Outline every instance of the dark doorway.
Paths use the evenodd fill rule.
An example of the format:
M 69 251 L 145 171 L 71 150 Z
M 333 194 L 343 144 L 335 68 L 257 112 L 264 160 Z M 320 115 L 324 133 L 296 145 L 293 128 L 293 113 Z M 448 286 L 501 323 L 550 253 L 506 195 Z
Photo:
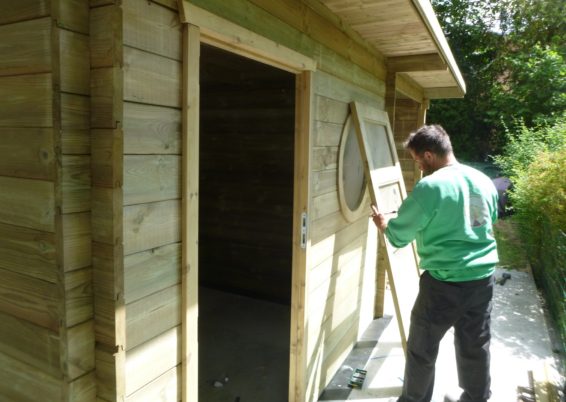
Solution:
M 233 402 L 239 397 L 241 401 L 280 402 L 288 400 L 292 247 L 293 185 L 295 113 L 295 75 L 207 45 L 201 45 L 200 86 L 199 281 L 199 401 L 204 402 Z

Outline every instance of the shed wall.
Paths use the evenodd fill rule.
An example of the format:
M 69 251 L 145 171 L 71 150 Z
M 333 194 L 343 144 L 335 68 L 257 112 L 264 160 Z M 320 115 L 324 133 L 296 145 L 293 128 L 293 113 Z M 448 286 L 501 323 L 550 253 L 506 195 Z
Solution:
M 88 4 L 62 1 L 4 2 L 0 5 L 0 208 L 0 350 L 0 400 L 30 401 L 40 395 L 47 400 L 73 401 L 77 400 L 94 401 L 94 354 L 90 232 L 90 150 L 88 132 L 89 92 L 88 45 L 89 41 Z
M 349 102 L 356 101 L 381 109 L 385 106 L 383 95 L 375 94 L 322 72 L 315 72 L 313 82 L 314 104 L 313 108 L 311 178 L 312 197 L 310 203 L 311 216 L 310 227 L 310 237 L 311 245 L 308 251 L 306 299 L 308 328 L 305 336 L 307 359 L 307 401 L 315 401 L 373 318 L 373 299 L 375 294 L 377 233 L 373 224 L 369 225 L 367 213 L 354 222 L 347 222 L 341 211 L 338 196 L 338 155 L 341 136 L 350 110 Z

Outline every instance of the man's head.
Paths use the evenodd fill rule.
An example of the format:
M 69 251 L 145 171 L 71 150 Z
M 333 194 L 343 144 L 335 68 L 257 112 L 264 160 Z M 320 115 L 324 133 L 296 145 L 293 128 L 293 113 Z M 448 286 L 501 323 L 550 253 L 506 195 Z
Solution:
M 420 168 L 425 175 L 430 174 L 439 169 L 455 161 L 449 136 L 441 126 L 437 125 L 425 125 L 416 131 L 411 133 L 405 142 L 404 147 L 409 150 L 414 160 L 418 163 Z

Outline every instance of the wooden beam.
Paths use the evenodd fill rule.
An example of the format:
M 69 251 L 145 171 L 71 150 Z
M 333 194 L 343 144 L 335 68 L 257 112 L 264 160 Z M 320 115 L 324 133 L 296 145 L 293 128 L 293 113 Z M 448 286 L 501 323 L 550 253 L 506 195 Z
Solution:
M 182 390 L 182 397 L 184 401 L 198 401 L 198 235 L 199 229 L 198 220 L 199 198 L 199 110 L 200 52 L 200 28 L 186 23 L 183 27 L 183 48 L 182 125 L 182 224 L 182 317 L 182 350 L 181 354 L 182 368 L 181 386 Z
M 261 62 L 295 73 L 305 70 L 316 71 L 316 63 L 310 58 L 301 54 L 274 41 L 266 38 L 225 19 L 187 2 L 183 1 L 182 13 L 181 17 L 183 21 L 198 26 L 201 31 L 201 41 Z
M 459 93 L 458 97 L 462 97 L 466 91 L 466 85 L 446 39 L 439 24 L 431 4 L 429 0 L 412 0 L 412 2 L 417 11 L 426 25 L 442 56 L 446 62 L 457 84 L 457 88 L 455 88 Z
M 397 74 L 396 79 L 396 90 L 404 95 L 417 102 L 421 103 L 424 97 L 424 89 L 413 80 L 412 78 L 405 74 Z
M 312 92 L 312 74 L 308 71 L 297 76 L 296 84 L 295 121 L 295 155 L 294 178 L 293 223 L 292 289 L 291 308 L 290 362 L 289 371 L 289 401 L 305 402 L 307 362 L 306 346 L 307 308 L 306 291 L 308 282 L 307 275 L 307 253 L 310 246 L 310 233 L 302 231 L 303 219 L 307 220 L 306 224 L 308 229 L 309 183 L 309 176 L 310 168 L 309 164 Z
M 427 71 L 446 70 L 447 66 L 443 59 L 438 54 L 434 53 L 435 54 L 427 54 L 406 56 L 392 57 L 388 58 L 386 62 L 387 68 L 389 71 L 402 72 Z
M 458 98 L 463 98 L 465 93 L 461 91 L 461 89 L 457 87 L 446 87 L 442 88 L 425 88 L 424 93 L 425 97 L 429 99 L 437 99 Z

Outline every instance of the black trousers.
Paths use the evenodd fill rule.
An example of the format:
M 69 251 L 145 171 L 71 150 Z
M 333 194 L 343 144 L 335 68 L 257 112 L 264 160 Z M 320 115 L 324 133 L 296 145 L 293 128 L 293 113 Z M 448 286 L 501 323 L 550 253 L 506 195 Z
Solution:
M 450 327 L 454 327 L 454 338 L 459 384 L 464 391 L 459 399 L 463 402 L 484 402 L 489 399 L 491 382 L 490 371 L 490 355 L 489 348 L 491 336 L 490 331 L 491 312 L 494 281 L 493 277 L 467 282 L 448 282 L 438 281 L 425 271 L 420 279 L 419 292 L 412 311 L 410 328 L 407 344 L 407 357 L 402 395 L 397 402 L 430 402 L 433 392 L 435 373 L 435 365 L 441 340 Z

